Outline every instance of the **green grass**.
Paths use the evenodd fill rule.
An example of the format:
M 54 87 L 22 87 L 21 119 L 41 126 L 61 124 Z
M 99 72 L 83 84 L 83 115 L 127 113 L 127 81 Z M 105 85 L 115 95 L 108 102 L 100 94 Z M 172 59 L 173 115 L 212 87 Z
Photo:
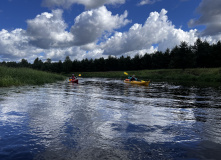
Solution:
M 184 81 L 193 82 L 221 82 L 221 68 L 196 68 L 194 69 L 184 69 L 186 70 L 178 69 L 170 69 L 150 70 L 130 71 L 123 71 L 103 72 L 81 72 L 76 73 L 76 75 L 81 74 L 83 78 L 84 77 L 98 77 L 115 78 L 119 78 L 123 79 L 127 77 L 128 76 L 123 73 L 126 72 L 130 75 L 135 75 L 137 78 L 145 80 L 152 80 L 171 81 L 181 81 L 186 82 Z
M 189 82 L 200 83 L 204 82 L 215 83 L 221 83 L 221 68 L 197 68 L 195 69 L 184 69 L 186 70 L 178 69 L 170 69 L 150 70 L 128 71 L 122 71 L 100 72 L 75 72 L 75 75 L 81 74 L 83 78 L 84 77 L 91 77 L 112 78 L 126 79 L 128 76 L 123 73 L 126 72 L 130 75 L 134 75 L 138 78 L 142 80 L 161 81 L 168 81 Z M 39 71 L 27 68 L 12 68 L 0 66 L 0 87 L 5 87 L 15 85 L 15 86 L 22 85 L 39 85 L 47 83 L 51 83 L 65 79 L 72 74 L 69 74 L 65 76 L 41 71 Z
M 40 71 L 35 70 L 27 68 L 12 68 L 1 66 L 0 67 L 0 87 L 16 86 L 23 85 L 41 85 L 47 83 L 52 83 L 56 81 L 63 80 L 67 77 L 60 75 L 46 72 Z

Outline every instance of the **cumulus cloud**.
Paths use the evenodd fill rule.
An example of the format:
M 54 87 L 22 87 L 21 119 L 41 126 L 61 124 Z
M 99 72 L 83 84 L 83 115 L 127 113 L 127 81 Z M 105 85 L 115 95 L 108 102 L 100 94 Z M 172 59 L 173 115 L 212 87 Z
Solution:
M 73 36 L 70 32 L 66 31 L 67 25 L 64 21 L 62 17 L 63 10 L 53 10 L 52 13 L 45 12 L 37 16 L 33 19 L 27 21 L 27 30 L 20 29 L 16 29 L 12 31 L 8 31 L 4 29 L 0 31 L 0 58 L 6 61 L 10 59 L 15 59 L 14 60 L 18 61 L 24 57 L 30 60 L 32 60 L 38 57 L 44 57 L 44 59 L 51 58 L 55 60 L 61 59 L 67 55 L 73 55 L 72 51 L 73 51 Z M 76 53 L 80 53 L 84 52 L 82 49 L 82 52 L 74 52 Z
M 124 4 L 125 2 L 125 0 L 43 0 L 42 5 L 48 7 L 54 7 L 56 6 L 65 8 L 69 8 L 74 4 L 80 4 L 85 6 L 87 10 L 88 9 L 91 9 L 100 7 L 104 5 L 109 5 Z
M 55 61 L 63 60 L 67 57 L 65 56 L 69 56 L 71 60 L 76 60 L 74 59 L 81 60 L 86 58 L 89 59 L 94 59 L 102 57 L 107 57 L 106 55 L 104 56 L 102 55 L 103 51 L 100 49 L 94 48 L 94 49 L 87 52 L 86 51 L 81 49 L 81 47 L 79 47 L 73 46 L 75 47 L 64 48 L 50 49 L 46 52 L 44 57 L 46 57 L 54 60 Z
M 113 16 L 111 12 L 107 10 L 105 6 L 96 9 L 84 12 L 75 18 L 75 23 L 73 27 L 72 25 L 71 32 L 75 37 L 74 44 L 77 45 L 84 45 L 96 41 L 98 37 L 101 37 L 104 32 L 111 32 L 115 29 L 119 28 L 129 23 L 130 21 L 126 19 L 127 15 L 127 11 L 125 11 L 123 15 L 118 16 L 120 15 Z
M 22 29 L 17 29 L 13 30 L 10 32 L 4 29 L 3 28 L 0 32 L 0 51 L 1 59 L 6 61 L 11 60 L 19 60 L 25 57 L 26 57 L 30 58 L 31 56 L 41 52 L 43 50 L 30 46 L 29 43 L 29 39 L 27 35 L 26 36 L 26 31 Z
M 35 19 L 29 20 L 27 22 L 28 25 L 27 30 L 27 35 L 29 36 L 31 44 L 37 47 L 46 49 L 60 47 L 65 47 L 70 45 L 70 44 L 73 40 L 73 35 L 66 31 L 67 25 L 64 21 L 62 17 L 62 15 L 63 11 L 58 9 L 59 10 L 53 10 L 52 13 L 45 12 L 39 15 L 37 15 Z
M 1 60 L 5 57 L 13 57 L 12 59 L 20 59 L 25 57 L 33 59 L 34 55 L 36 57 L 44 55 L 45 59 L 50 58 L 54 60 L 64 59 L 68 55 L 79 59 L 90 56 L 95 58 L 102 55 L 103 51 L 99 49 L 96 43 L 102 39 L 104 40 L 106 36 L 110 35 L 114 30 L 119 28 L 129 23 L 130 21 L 126 19 L 127 15 L 127 10 L 121 15 L 114 15 L 103 6 L 99 8 L 84 12 L 75 18 L 75 22 L 72 26 L 70 31 L 67 31 L 67 25 L 62 17 L 63 11 L 59 9 L 55 10 L 53 9 L 51 13 L 45 12 L 38 15 L 33 19 L 27 20 L 27 30 L 19 29 L 14 30 L 10 32 L 6 30 L 0 31 L 0 46 Z
M 124 53 L 121 55 L 116 56 L 119 57 L 123 55 L 124 56 L 128 56 L 133 57 L 138 54 L 143 56 L 144 55 L 147 53 L 153 53 L 157 51 L 158 51 L 158 47 L 151 46 L 149 49 L 146 49 L 136 50 Z
M 144 5 L 153 4 L 159 1 L 162 1 L 160 0 L 143 0 L 137 5 Z
M 80 15 L 75 18 L 75 23 L 71 28 L 70 32 L 66 31 L 68 25 L 64 21 L 62 15 L 63 11 L 59 9 L 55 10 L 52 10 L 52 13 L 45 12 L 41 14 L 36 16 L 36 18 L 27 21 L 28 26 L 27 29 L 27 34 L 30 40 L 29 42 L 33 45 L 37 47 L 45 49 L 54 48 L 60 48 L 71 47 L 75 45 L 79 46 L 84 45 L 95 42 L 106 32 L 111 32 L 115 29 L 119 28 L 129 23 L 130 21 L 126 19 L 127 15 L 127 10 L 121 16 L 117 15 L 113 16 L 111 12 L 107 10 L 105 6 L 81 13 Z
M 162 41 L 159 42 L 158 46 L 158 50 L 164 51 L 168 48 L 170 49 L 174 47 L 184 41 L 188 43 L 189 45 L 193 45 L 196 42 L 197 38 L 197 31 L 196 29 L 188 31 L 189 32 L 186 32 L 180 29 L 172 28 L 168 34 L 167 38 Z
M 196 29 L 188 31 L 184 31 L 180 28 L 176 28 L 168 19 L 166 10 L 162 8 L 161 12 L 151 12 L 145 22 L 141 24 L 136 23 L 131 26 L 129 30 L 122 32 L 119 31 L 123 26 L 128 25 L 131 21 L 127 19 L 128 14 L 126 10 L 122 15 L 113 15 L 111 11 L 108 11 L 106 7 L 101 7 L 83 12 L 75 18 L 71 27 L 70 31 L 67 31 L 68 26 L 65 22 L 62 16 L 64 12 L 60 9 L 54 10 L 51 13 L 45 12 L 38 15 L 33 19 L 27 20 L 27 30 L 17 29 L 11 31 L 3 30 L 0 31 L 0 49 L 1 59 L 7 58 L 17 60 L 25 58 L 29 61 L 41 56 L 41 59 L 51 58 L 53 61 L 64 60 L 66 56 L 70 56 L 72 60 L 76 59 L 80 60 L 84 58 L 95 58 L 106 57 L 109 55 L 114 55 L 118 56 L 123 55 L 128 55 L 133 57 L 137 53 L 141 55 L 159 50 L 163 51 L 168 48 L 172 48 L 176 45 L 179 45 L 181 41 L 185 41 L 190 44 L 192 44 L 196 41 L 198 32 Z M 214 38 L 215 37 L 220 39 L 220 35 L 203 37 L 210 42 L 213 42 Z
M 197 9 L 197 13 L 198 11 L 201 15 L 199 19 L 191 19 L 189 22 L 189 26 L 192 27 L 199 25 L 205 25 L 206 27 L 206 28 L 202 33 L 203 36 L 208 36 L 208 35 L 212 36 L 214 35 L 221 34 L 221 1 L 219 0 L 202 0 L 202 1 Z
M 133 51 L 142 50 L 150 48 L 154 44 L 159 44 L 159 49 L 165 50 L 165 49 L 169 47 L 173 47 L 176 45 L 180 44 L 181 41 L 185 41 L 193 44 L 196 39 L 196 30 L 192 30 L 188 32 L 184 32 L 184 31 L 180 29 L 176 29 L 174 25 L 169 21 L 167 15 L 167 11 L 163 8 L 160 13 L 156 12 L 151 12 L 144 25 L 139 24 L 135 24 L 130 28 L 128 32 L 120 33 L 122 32 L 116 32 L 114 36 L 110 37 L 106 42 L 101 43 L 100 47 L 104 50 L 104 54 L 120 55 L 120 54 L 129 52 Z
M 92 50 L 87 53 L 82 54 L 81 58 L 83 59 L 87 58 L 88 59 L 92 59 L 90 58 L 94 59 L 98 59 L 102 57 L 104 58 L 108 58 L 108 55 L 103 55 L 103 50 L 97 48 L 93 50 Z
M 82 59 L 82 58 L 85 53 L 85 51 L 81 49 L 79 48 L 81 47 L 72 46 L 74 47 L 62 48 L 53 48 L 46 50 L 45 51 L 45 55 L 43 56 L 51 59 L 53 59 L 53 61 L 56 61 L 63 60 L 68 56 L 72 59 L 70 60 L 78 59 Z

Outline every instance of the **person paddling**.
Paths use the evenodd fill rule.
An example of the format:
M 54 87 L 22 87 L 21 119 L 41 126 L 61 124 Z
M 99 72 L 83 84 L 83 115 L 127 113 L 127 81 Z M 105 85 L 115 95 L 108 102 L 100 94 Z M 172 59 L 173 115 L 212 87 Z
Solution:
M 71 77 L 69 77 L 69 81 L 72 81 L 78 78 L 74 76 L 74 75 L 73 73 Z
M 135 75 L 131 76 L 130 76 L 129 80 L 130 78 L 130 81 L 137 81 L 137 77 L 136 79 Z
M 72 79 L 73 81 L 76 77 L 75 78 L 74 74 L 72 74 Z

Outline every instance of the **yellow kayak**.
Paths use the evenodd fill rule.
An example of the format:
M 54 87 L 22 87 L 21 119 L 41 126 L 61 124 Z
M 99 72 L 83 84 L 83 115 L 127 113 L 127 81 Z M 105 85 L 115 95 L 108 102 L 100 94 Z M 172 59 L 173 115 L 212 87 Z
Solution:
M 148 86 L 150 82 L 151 81 L 131 81 L 127 79 L 123 81 L 126 83 L 136 84 L 143 85 L 144 85 Z

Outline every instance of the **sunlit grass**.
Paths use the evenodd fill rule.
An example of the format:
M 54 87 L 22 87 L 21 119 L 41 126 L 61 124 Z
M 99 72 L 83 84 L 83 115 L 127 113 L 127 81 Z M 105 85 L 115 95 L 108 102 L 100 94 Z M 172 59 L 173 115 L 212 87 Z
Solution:
M 24 85 L 41 85 L 47 83 L 52 83 L 56 81 L 63 80 L 67 77 L 61 75 L 39 71 L 27 68 L 12 68 L 0 66 L 0 87 L 5 87 L 15 85 L 13 86 Z

